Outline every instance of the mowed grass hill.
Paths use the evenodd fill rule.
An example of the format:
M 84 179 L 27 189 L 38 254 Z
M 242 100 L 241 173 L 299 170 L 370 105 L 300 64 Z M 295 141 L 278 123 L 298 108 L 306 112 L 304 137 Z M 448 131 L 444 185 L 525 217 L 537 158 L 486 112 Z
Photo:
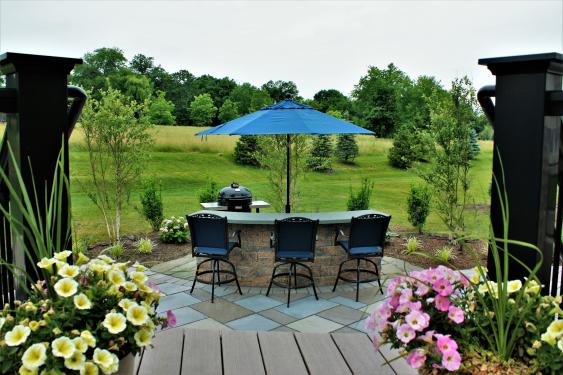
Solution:
M 265 169 L 241 166 L 234 162 L 233 152 L 238 136 L 211 136 L 205 139 L 194 135 L 204 128 L 181 126 L 158 126 L 153 129 L 155 142 L 142 177 L 154 177 L 161 182 L 165 216 L 183 215 L 199 210 L 198 193 L 205 185 L 208 178 L 214 179 L 220 188 L 236 181 L 252 190 L 254 199 L 268 200 L 268 186 Z M 407 221 L 406 201 L 410 185 L 422 182 L 414 170 L 402 170 L 391 167 L 387 159 L 387 153 L 392 144 L 392 140 L 375 138 L 370 136 L 358 136 L 360 155 L 352 165 L 333 162 L 334 173 L 307 173 L 300 185 L 299 211 L 325 212 L 346 210 L 346 203 L 351 189 L 357 189 L 365 176 L 375 184 L 370 208 L 392 214 L 391 227 L 397 229 L 414 230 Z M 105 239 L 105 227 L 101 215 L 84 190 L 90 172 L 88 157 L 81 130 L 77 126 L 70 140 L 70 163 L 73 225 L 78 237 L 89 242 Z M 491 182 L 492 141 L 480 142 L 481 150 L 471 169 L 471 198 L 466 217 L 468 233 L 482 237 L 487 234 L 488 222 L 489 187 Z M 132 193 L 122 218 L 122 234 L 140 234 L 149 232 L 150 228 L 136 209 L 139 205 L 139 194 L 141 187 L 140 182 Z M 426 231 L 443 232 L 445 227 L 433 210 L 427 220 Z

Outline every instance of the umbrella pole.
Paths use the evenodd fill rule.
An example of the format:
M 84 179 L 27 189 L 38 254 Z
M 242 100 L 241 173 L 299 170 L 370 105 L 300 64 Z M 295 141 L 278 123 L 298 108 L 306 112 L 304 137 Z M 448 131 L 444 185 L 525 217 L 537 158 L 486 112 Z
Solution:
M 286 191 L 286 204 L 285 209 L 286 213 L 290 213 L 291 211 L 290 200 L 290 159 L 291 141 L 290 134 L 287 134 L 286 145 L 286 153 L 287 151 L 286 160 L 287 163 L 286 168 L 286 184 L 287 182 Z

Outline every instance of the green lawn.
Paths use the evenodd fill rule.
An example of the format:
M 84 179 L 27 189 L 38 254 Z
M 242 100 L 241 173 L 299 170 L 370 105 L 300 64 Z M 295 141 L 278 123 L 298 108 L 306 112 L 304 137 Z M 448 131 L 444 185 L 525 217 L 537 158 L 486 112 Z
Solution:
M 267 199 L 268 188 L 264 171 L 256 168 L 242 167 L 233 162 L 232 153 L 237 137 L 210 137 L 205 141 L 193 134 L 202 128 L 186 127 L 169 127 L 159 126 L 156 130 L 156 143 L 144 175 L 157 177 L 162 182 L 165 215 L 182 215 L 198 210 L 197 191 L 204 186 L 207 176 L 211 176 L 223 187 L 235 180 L 251 189 L 255 199 Z M 335 163 L 335 172 L 330 174 L 308 173 L 302 183 L 301 211 L 330 211 L 345 210 L 350 187 L 358 188 L 362 177 L 369 177 L 375 184 L 372 200 L 372 208 L 389 213 L 393 216 L 392 225 L 410 228 L 405 208 L 407 195 L 410 185 L 420 180 L 414 172 L 395 169 L 388 164 L 386 154 L 391 144 L 390 140 L 363 136 L 358 138 L 360 142 L 360 156 L 354 166 Z M 88 178 L 88 157 L 83 145 L 79 128 L 71 138 L 71 161 L 72 207 L 75 226 L 80 237 L 92 240 L 103 239 L 105 235 L 104 226 L 97 209 L 82 190 L 80 181 Z M 481 145 L 482 151 L 474 163 L 471 192 L 474 204 L 488 204 L 487 194 L 491 178 L 492 143 L 484 141 Z M 150 228 L 132 206 L 138 205 L 138 191 L 134 191 L 124 215 L 122 233 L 144 233 Z M 486 234 L 488 220 L 487 214 L 468 211 L 467 218 L 468 228 L 471 233 Z M 444 231 L 444 227 L 434 212 L 428 218 L 427 229 L 436 232 Z

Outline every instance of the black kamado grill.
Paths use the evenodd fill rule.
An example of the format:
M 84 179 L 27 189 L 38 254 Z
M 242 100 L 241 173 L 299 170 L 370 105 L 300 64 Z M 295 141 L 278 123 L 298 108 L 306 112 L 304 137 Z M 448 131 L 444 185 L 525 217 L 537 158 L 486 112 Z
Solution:
M 218 195 L 218 206 L 227 206 L 229 211 L 250 212 L 250 206 L 252 202 L 252 194 L 250 190 L 243 186 L 240 186 L 238 183 L 234 182 L 229 186 L 225 187 L 221 189 Z

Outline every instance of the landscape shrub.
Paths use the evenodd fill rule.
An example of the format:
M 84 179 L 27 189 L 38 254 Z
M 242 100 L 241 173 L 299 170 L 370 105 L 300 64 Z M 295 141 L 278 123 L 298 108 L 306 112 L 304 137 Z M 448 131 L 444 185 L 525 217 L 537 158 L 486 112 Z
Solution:
M 411 187 L 407 201 L 407 210 L 409 222 L 416 228 L 417 228 L 419 233 L 422 233 L 423 226 L 430 211 L 431 194 L 427 187 L 423 186 L 411 186 Z
M 203 189 L 198 192 L 198 198 L 200 203 L 217 201 L 218 195 L 218 191 L 219 191 L 217 182 L 212 179 L 208 178 L 206 184 L 206 185 Z
M 124 244 L 122 242 L 118 242 L 103 250 L 102 253 L 109 252 L 112 256 L 113 258 L 118 259 L 122 256 L 125 250 Z
M 140 195 L 141 210 L 144 217 L 155 231 L 159 229 L 160 225 L 164 217 L 163 212 L 163 204 L 160 185 L 156 182 L 154 178 L 149 178 L 143 182 L 143 189 Z
M 319 135 L 313 137 L 313 140 L 309 157 L 307 160 L 307 168 L 310 170 L 320 172 L 332 172 L 332 158 L 334 151 L 333 143 L 332 139 L 330 135 Z
M 166 219 L 162 222 L 160 230 L 160 240 L 165 243 L 172 243 L 181 244 L 187 242 L 189 235 L 189 230 L 187 220 L 183 217 L 177 217 L 173 216 L 169 219 Z
M 486 125 L 483 129 L 479 134 L 479 139 L 482 140 L 493 140 L 494 131 L 491 125 Z
M 260 166 L 257 154 L 260 150 L 260 146 L 259 141 L 257 136 L 249 135 L 247 136 L 241 136 L 236 143 L 234 153 L 234 159 L 237 164 L 255 166 Z
M 155 96 L 150 102 L 148 109 L 148 116 L 152 124 L 159 125 L 174 125 L 176 121 L 176 117 L 172 114 L 174 110 L 175 105 L 170 101 L 166 100 L 164 91 L 158 91 Z
M 374 185 L 368 178 L 364 178 L 361 185 L 360 189 L 355 193 L 351 188 L 350 192 L 350 196 L 347 203 L 347 208 L 349 211 L 358 210 L 365 210 L 369 209 L 371 197 Z
M 142 238 L 137 242 L 136 246 L 139 253 L 144 254 L 151 254 L 154 247 L 154 244 L 151 239 L 147 238 Z
M 479 138 L 477 133 L 475 129 L 470 129 L 470 134 L 469 132 L 470 137 L 469 144 L 470 149 L 469 150 L 469 156 L 471 160 L 475 159 L 478 155 L 480 152 L 480 146 L 478 142 Z
M 336 152 L 336 156 L 339 161 L 345 163 L 353 163 L 354 159 L 359 155 L 359 147 L 355 135 L 351 134 L 339 134 L 337 138 Z
M 443 246 L 435 251 L 434 256 L 437 261 L 445 265 L 446 265 L 456 258 L 455 254 L 454 253 L 454 248 L 450 246 Z
M 414 146 L 413 146 L 416 141 L 412 134 L 412 130 L 404 126 L 396 130 L 393 140 L 393 145 L 388 153 L 388 160 L 393 167 L 404 169 L 410 168 L 417 159 Z
M 411 255 L 415 253 L 421 245 L 421 241 L 416 238 L 416 237 L 412 236 L 407 239 L 407 240 L 405 244 L 405 247 L 402 252 L 405 255 Z

